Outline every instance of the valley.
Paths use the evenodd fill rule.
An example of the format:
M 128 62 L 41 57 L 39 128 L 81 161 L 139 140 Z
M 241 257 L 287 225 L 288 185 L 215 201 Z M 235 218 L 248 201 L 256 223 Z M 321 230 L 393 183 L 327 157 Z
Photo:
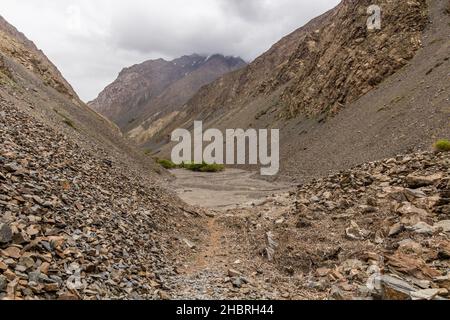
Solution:
M 238 57 L 192 54 L 172 60 L 154 59 L 122 69 L 117 79 L 103 90 L 94 101 L 85 104 L 47 56 L 13 26 L 0 17 L 0 300 L 206 300 L 211 299 L 266 300 L 450 300 L 450 13 L 450 2 L 442 0 L 381 1 L 385 28 L 378 31 L 366 30 L 368 0 L 344 0 L 336 7 L 278 41 L 269 50 L 248 64 Z M 195 133 L 194 121 L 203 121 L 205 129 L 246 128 L 280 130 L 280 174 L 264 178 L 254 166 L 227 166 L 220 172 L 197 172 L 181 169 L 165 170 L 159 160 L 169 159 L 174 143 L 170 139 L 174 129 Z

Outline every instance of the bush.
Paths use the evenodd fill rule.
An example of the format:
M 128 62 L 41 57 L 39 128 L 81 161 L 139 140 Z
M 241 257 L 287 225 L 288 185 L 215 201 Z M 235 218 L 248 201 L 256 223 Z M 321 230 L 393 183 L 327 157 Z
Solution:
M 196 172 L 217 172 L 222 171 L 226 168 L 222 165 L 216 164 L 208 164 L 204 162 L 202 164 L 188 163 L 184 163 L 184 161 L 180 167 L 185 169 L 188 170 Z
M 214 164 L 208 164 L 204 162 L 202 164 L 198 164 L 186 162 L 184 162 L 180 165 L 179 166 L 174 163 L 170 160 L 164 159 L 157 159 L 157 163 L 159 164 L 166 169 L 170 170 L 171 169 L 180 168 L 191 171 L 196 172 L 211 172 L 209 173 L 222 171 L 225 169 L 224 165 Z
M 183 162 L 180 166 L 181 168 L 192 171 L 199 172 L 202 167 L 205 165 L 203 164 L 197 164 L 193 163 Z
M 450 150 L 450 141 L 446 139 L 442 139 L 438 141 L 434 144 L 434 147 L 436 151 L 445 152 L 449 152 Z
M 170 160 L 164 159 L 159 159 L 161 160 L 157 160 L 158 165 L 159 164 L 166 169 L 168 169 L 168 170 L 177 168 L 177 165 L 175 164 Z
M 200 169 L 201 172 L 219 172 L 224 170 L 225 169 L 224 165 L 214 164 L 204 164 Z
M 66 117 L 63 121 L 63 123 L 64 123 L 70 127 L 74 129 L 75 129 L 75 125 L 74 125 L 73 121 L 67 118 Z

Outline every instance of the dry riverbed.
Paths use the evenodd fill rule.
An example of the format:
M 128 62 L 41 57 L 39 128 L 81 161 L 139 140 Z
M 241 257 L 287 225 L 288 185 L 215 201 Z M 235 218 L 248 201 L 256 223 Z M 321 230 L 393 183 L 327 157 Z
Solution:
M 188 170 L 177 169 L 170 172 L 177 178 L 171 185 L 175 190 L 182 200 L 191 205 L 221 211 L 238 208 L 259 205 L 265 201 L 267 197 L 277 193 L 281 193 L 288 192 L 293 187 L 286 183 L 265 181 L 254 177 L 254 172 L 236 169 L 228 169 L 222 172 L 214 173 L 205 173 L 188 171 Z

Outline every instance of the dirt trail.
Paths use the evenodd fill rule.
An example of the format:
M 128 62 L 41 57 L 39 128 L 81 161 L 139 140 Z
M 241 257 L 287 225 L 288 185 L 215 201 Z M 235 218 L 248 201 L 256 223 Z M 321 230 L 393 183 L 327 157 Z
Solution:
M 249 217 L 259 211 L 262 206 L 277 199 L 279 206 L 265 213 L 273 217 L 279 216 L 289 208 L 288 203 L 282 203 L 283 199 L 287 199 L 289 192 L 293 187 L 286 183 L 271 183 L 253 178 L 253 173 L 241 170 L 229 169 L 221 173 L 207 174 L 178 170 L 172 171 L 177 178 L 171 185 L 184 201 L 191 205 L 201 207 L 206 210 L 207 216 L 202 233 L 198 235 L 191 234 L 192 239 L 185 239 L 196 246 L 186 253 L 182 262 L 177 268 L 178 275 L 168 280 L 168 286 L 171 290 L 173 298 L 186 299 L 287 299 L 292 298 L 299 299 L 312 298 L 300 292 L 296 283 L 302 280 L 284 276 L 272 267 L 270 263 L 261 255 L 257 254 L 264 246 L 263 242 L 259 248 L 252 244 L 248 231 L 250 228 Z

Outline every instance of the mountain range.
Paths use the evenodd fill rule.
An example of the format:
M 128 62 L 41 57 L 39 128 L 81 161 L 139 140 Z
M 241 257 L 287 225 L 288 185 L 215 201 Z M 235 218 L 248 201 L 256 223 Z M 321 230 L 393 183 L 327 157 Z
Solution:
M 143 140 L 141 129 L 148 122 L 156 123 L 161 118 L 176 114 L 185 103 L 203 86 L 215 80 L 224 74 L 238 69 L 246 65 L 242 59 L 220 55 L 205 56 L 194 54 L 169 61 L 163 59 L 151 60 L 123 69 L 116 80 L 104 89 L 95 100 L 89 103 L 92 108 L 115 122 L 125 133 L 129 132 L 132 137 Z

